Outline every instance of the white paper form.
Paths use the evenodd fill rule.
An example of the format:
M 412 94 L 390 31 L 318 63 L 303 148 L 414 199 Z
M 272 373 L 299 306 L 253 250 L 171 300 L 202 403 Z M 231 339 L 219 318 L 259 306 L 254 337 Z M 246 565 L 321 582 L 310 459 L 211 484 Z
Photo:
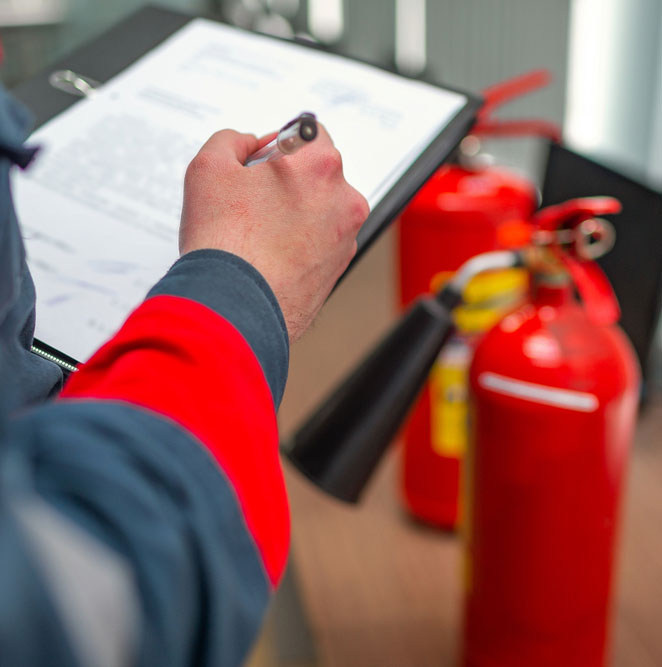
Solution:
M 415 159 L 466 103 L 464 95 L 398 77 L 370 66 L 198 18 L 103 86 L 94 97 L 81 101 L 40 128 L 30 141 L 44 146 L 33 168 L 14 177 L 14 198 L 25 237 L 29 264 L 37 289 L 37 337 L 74 358 L 84 360 L 119 327 L 127 315 L 177 258 L 177 235 L 185 167 L 212 132 L 227 127 L 260 135 L 276 130 L 302 111 L 313 111 L 328 130 L 343 158 L 345 177 L 375 206 Z

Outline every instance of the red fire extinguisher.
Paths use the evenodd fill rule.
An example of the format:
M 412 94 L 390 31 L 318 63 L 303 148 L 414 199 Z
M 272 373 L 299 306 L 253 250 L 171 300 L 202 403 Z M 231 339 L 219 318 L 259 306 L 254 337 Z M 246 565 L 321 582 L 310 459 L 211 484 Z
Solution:
M 467 462 L 466 551 L 466 595 L 463 664 L 473 667 L 602 667 L 605 662 L 620 496 L 638 405 L 640 371 L 630 344 L 616 324 L 620 312 L 609 284 L 592 258 L 607 241 L 607 226 L 593 217 L 618 211 L 618 201 L 608 198 L 576 200 L 542 210 L 534 218 L 533 247 L 525 252 L 531 275 L 530 298 L 485 335 L 477 346 L 470 372 L 472 434 Z
M 406 307 L 421 294 L 436 290 L 433 278 L 441 272 L 452 273 L 465 261 L 476 254 L 501 248 L 501 226 L 513 220 L 529 219 L 538 205 L 534 184 L 508 169 L 464 162 L 444 166 L 426 183 L 401 216 L 398 227 L 401 305 Z M 405 428 L 402 461 L 402 493 L 405 506 L 413 516 L 446 529 L 453 529 L 458 521 L 460 467 L 465 447 L 466 429 L 460 417 L 466 410 L 466 377 L 461 377 L 462 368 L 434 368 Z M 549 83 L 549 74 L 545 71 L 536 71 L 496 85 L 484 92 L 485 103 L 472 134 L 476 136 L 503 135 L 543 135 L 559 141 L 559 130 L 555 125 L 542 121 L 497 121 L 490 118 L 494 109 L 507 101 Z M 446 350 L 446 359 L 452 346 L 455 360 L 468 368 L 474 340 L 491 322 L 489 316 L 480 318 L 485 327 L 473 326 Z M 448 377 L 455 377 L 451 385 L 445 386 L 434 379 Z

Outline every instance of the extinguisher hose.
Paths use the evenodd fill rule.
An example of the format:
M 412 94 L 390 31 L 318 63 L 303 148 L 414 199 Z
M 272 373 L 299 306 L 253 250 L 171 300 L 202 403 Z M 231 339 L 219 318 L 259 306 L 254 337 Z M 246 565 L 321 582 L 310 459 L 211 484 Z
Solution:
M 440 350 L 454 329 L 452 310 L 461 303 L 463 290 L 472 277 L 482 272 L 521 265 L 520 253 L 504 251 L 486 253 L 473 258 L 463 265 L 450 282 L 435 295 L 420 298 L 379 344 L 320 405 L 282 448 L 285 455 L 294 465 L 317 485 L 335 497 L 350 502 L 357 501 L 367 482 L 417 397 Z
M 462 292 L 472 278 L 481 273 L 492 270 L 505 269 L 523 264 L 520 253 L 509 251 L 496 251 L 481 254 L 474 257 L 465 262 L 451 279 L 450 283 L 456 291 Z
M 437 294 L 435 298 L 452 310 L 462 302 L 462 295 L 469 282 L 477 275 L 489 271 L 524 266 L 523 256 L 518 252 L 512 251 L 495 251 L 481 254 L 474 257 L 465 262 L 446 285 Z

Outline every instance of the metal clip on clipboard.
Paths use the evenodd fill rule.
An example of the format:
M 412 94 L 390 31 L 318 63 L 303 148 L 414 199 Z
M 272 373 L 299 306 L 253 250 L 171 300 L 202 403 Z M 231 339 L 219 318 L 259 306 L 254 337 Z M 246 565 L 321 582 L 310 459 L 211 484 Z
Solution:
M 80 97 L 92 97 L 100 86 L 101 83 L 91 78 L 76 73 L 70 70 L 57 70 L 50 75 L 49 80 L 49 84 L 55 88 L 72 95 Z

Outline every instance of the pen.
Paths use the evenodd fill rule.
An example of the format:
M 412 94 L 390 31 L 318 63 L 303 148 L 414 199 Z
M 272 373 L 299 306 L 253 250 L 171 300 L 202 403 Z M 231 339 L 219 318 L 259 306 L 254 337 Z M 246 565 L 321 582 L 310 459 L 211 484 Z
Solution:
M 307 112 L 303 112 L 280 129 L 276 138 L 247 158 L 243 166 L 253 166 L 264 162 L 278 159 L 286 155 L 293 154 L 307 143 L 315 139 L 318 132 L 315 114 Z

